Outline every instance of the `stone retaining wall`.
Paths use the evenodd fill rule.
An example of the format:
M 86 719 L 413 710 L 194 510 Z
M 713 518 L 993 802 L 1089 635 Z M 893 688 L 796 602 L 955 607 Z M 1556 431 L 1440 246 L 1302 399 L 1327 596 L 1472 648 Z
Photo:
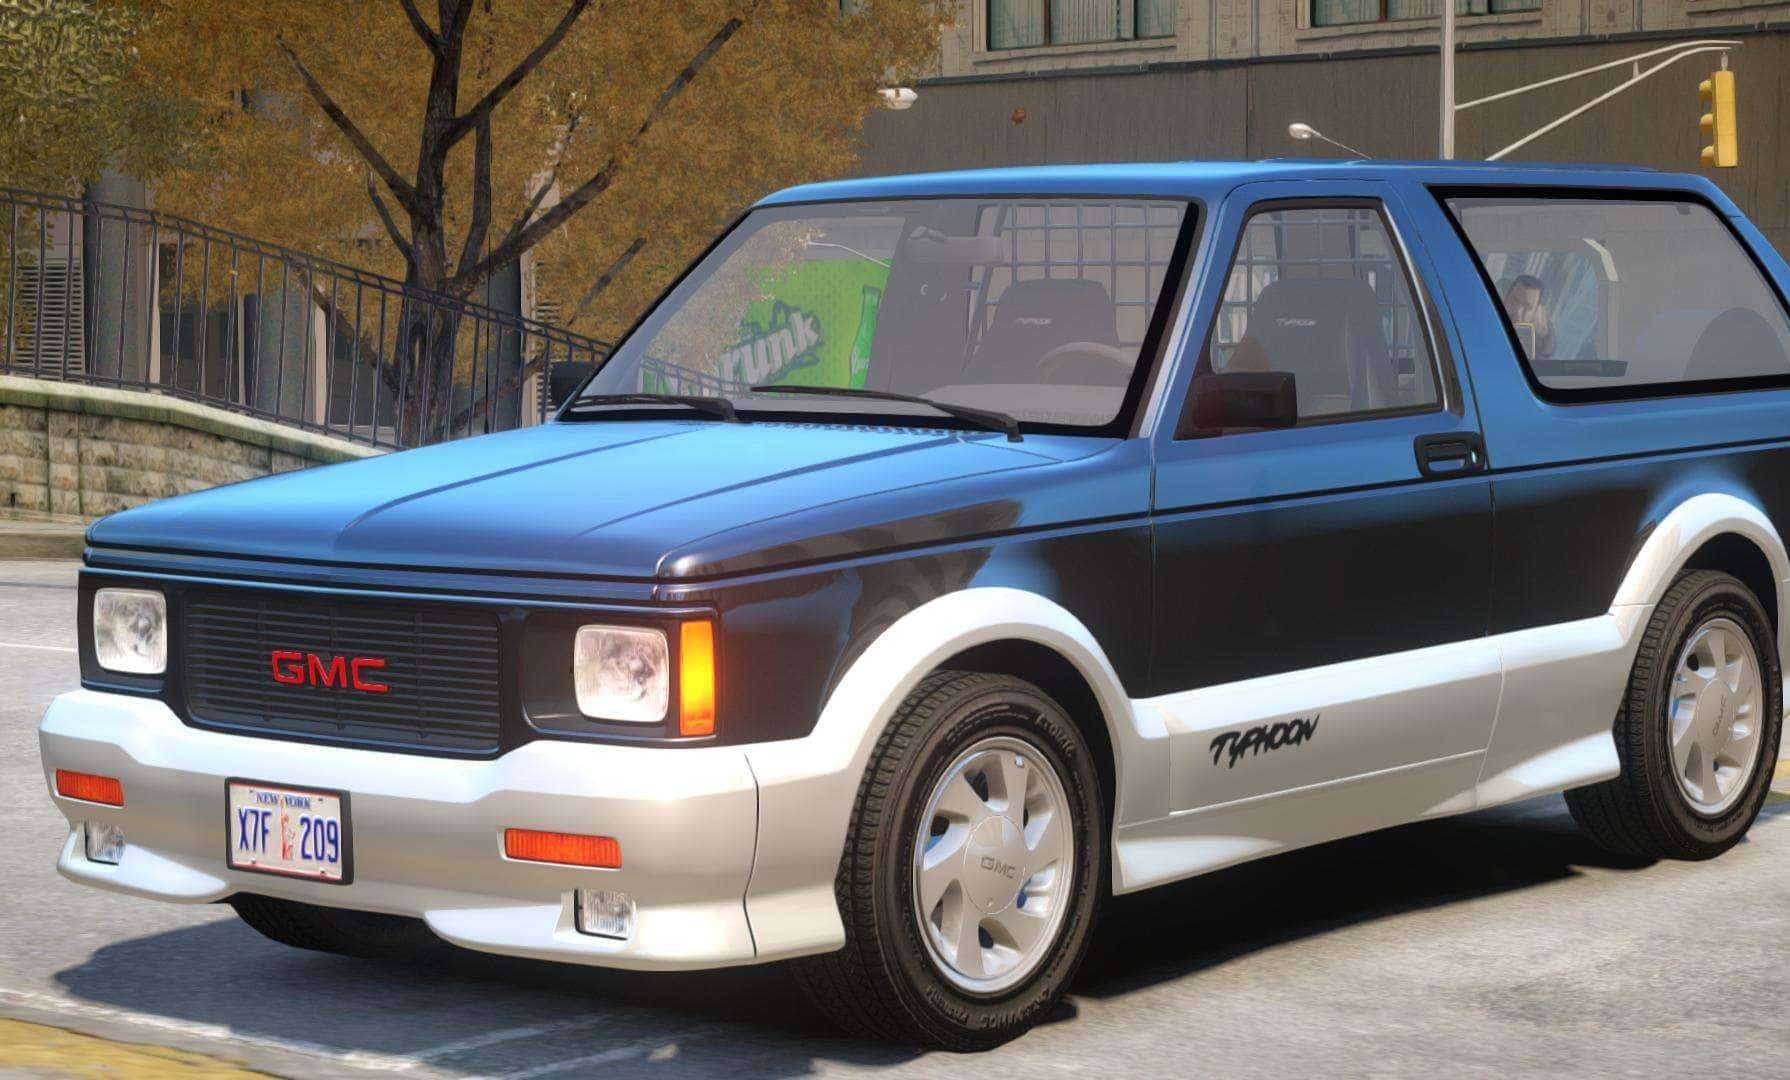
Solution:
M 87 520 L 159 498 L 277 472 L 369 456 L 381 452 L 345 440 L 297 430 L 212 407 L 156 394 L 0 375 L 0 512 Z

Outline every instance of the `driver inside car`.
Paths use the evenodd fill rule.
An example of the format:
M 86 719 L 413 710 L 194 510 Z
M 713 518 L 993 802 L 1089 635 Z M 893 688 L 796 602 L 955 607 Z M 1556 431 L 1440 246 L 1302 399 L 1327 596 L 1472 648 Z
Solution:
M 1543 303 L 1543 284 L 1539 278 L 1529 274 L 1522 274 L 1514 278 L 1504 292 L 1503 301 L 1507 313 L 1532 360 L 1553 358 L 1554 353 L 1554 339 L 1553 330 Z

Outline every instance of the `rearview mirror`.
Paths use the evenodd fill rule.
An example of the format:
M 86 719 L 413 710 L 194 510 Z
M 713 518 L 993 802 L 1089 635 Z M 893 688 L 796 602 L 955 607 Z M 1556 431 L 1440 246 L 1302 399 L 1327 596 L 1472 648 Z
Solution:
M 1292 372 L 1268 371 L 1263 372 L 1196 373 L 1190 392 L 1190 408 L 1185 417 L 1180 437 L 1209 436 L 1236 429 L 1282 428 L 1296 426 L 1298 411 L 1295 376 Z

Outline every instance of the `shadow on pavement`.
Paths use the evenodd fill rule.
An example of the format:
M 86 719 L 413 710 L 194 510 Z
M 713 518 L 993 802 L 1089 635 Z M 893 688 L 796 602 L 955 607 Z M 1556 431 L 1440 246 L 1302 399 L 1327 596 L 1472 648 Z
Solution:
M 1103 999 L 1211 968 L 1252 952 L 1359 923 L 1459 901 L 1538 885 L 1576 875 L 1580 866 L 1639 870 L 1652 862 L 1612 855 L 1579 834 L 1559 796 L 1450 818 L 1415 823 L 1283 854 L 1145 892 L 1111 899 L 1072 992 Z
M 428 1066 L 448 1072 L 501 1073 L 608 1054 L 615 1057 L 557 1074 L 796 1076 L 812 1072 L 820 1061 L 874 1068 L 913 1061 L 916 1050 L 843 1039 L 815 1014 L 783 965 L 685 974 L 642 974 L 461 953 L 441 967 L 426 970 L 285 949 L 230 919 L 105 946 L 84 963 L 57 975 L 69 993 L 92 1002 L 274 1038 L 380 1054 L 420 1054 Z M 1566 878 L 1583 866 L 1636 869 L 1649 864 L 1608 855 L 1577 833 L 1561 799 L 1555 798 L 1453 818 L 1399 827 L 1217 872 L 1188 882 L 1112 901 L 1072 993 L 1105 1000 L 1197 973 L 1255 951 L 1362 922 Z M 529 1025 L 549 1028 L 541 1037 L 510 1038 L 447 1054 L 441 1048 Z M 1076 1016 L 1072 1000 L 1049 1020 L 1055 1024 Z M 1764 816 L 1790 814 L 1790 802 L 1774 801 Z

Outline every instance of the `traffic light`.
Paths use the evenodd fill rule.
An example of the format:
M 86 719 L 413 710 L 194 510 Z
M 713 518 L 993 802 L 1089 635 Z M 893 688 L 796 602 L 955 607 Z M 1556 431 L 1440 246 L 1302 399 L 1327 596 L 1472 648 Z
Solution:
M 1710 77 L 1699 84 L 1698 93 L 1707 110 L 1699 119 L 1702 137 L 1710 142 L 1701 149 L 1701 160 L 1705 166 L 1734 167 L 1738 164 L 1735 80 L 1734 72 L 1725 68 L 1712 73 Z

